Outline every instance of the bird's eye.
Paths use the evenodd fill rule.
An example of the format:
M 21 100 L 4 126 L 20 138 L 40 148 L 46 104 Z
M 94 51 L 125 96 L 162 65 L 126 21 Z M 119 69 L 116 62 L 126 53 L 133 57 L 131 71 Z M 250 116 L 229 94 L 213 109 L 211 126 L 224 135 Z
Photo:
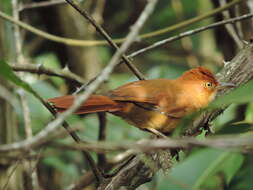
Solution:
M 208 88 L 210 88 L 214 85 L 210 82 L 206 82 L 208 83 L 205 83 L 205 86 Z

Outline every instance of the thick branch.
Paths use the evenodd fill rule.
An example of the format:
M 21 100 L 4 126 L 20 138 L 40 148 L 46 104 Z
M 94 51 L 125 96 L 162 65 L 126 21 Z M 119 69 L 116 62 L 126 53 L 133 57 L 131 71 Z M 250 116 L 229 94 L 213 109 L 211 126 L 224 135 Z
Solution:
M 66 150 L 66 149 L 71 150 L 84 150 L 98 152 L 109 152 L 116 151 L 131 150 L 131 153 L 134 154 L 153 151 L 163 149 L 174 149 L 178 148 L 185 149 L 190 149 L 194 147 L 208 147 L 224 149 L 237 149 L 243 151 L 243 147 L 248 149 L 253 146 L 253 135 L 249 134 L 248 135 L 227 135 L 225 136 L 223 135 L 212 137 L 207 138 L 200 140 L 194 137 L 175 138 L 157 139 L 143 139 L 137 142 L 124 142 L 116 144 L 112 142 L 99 142 L 95 143 L 77 144 L 68 145 L 68 144 L 53 143 L 52 146 Z
M 252 43 L 245 46 L 230 62 L 224 62 L 225 64 L 223 69 L 216 75 L 218 80 L 224 82 L 230 82 L 239 86 L 247 82 L 251 79 L 253 78 L 253 43 Z M 188 130 L 186 134 L 188 135 L 192 135 L 196 134 L 200 131 L 201 127 L 202 126 L 203 126 L 214 119 L 223 112 L 226 108 L 221 108 L 208 113 L 204 114 L 198 119 L 195 122 L 192 127 Z M 229 89 L 225 89 L 218 94 L 218 96 L 219 96 L 228 92 L 232 90 L 231 88 Z

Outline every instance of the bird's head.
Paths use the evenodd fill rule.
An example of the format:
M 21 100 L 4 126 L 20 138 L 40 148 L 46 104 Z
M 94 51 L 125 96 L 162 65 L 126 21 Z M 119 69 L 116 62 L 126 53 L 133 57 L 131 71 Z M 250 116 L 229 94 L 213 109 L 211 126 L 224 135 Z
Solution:
M 219 90 L 228 87 L 234 86 L 233 84 L 229 83 L 219 83 L 212 72 L 209 70 L 203 67 L 198 67 L 193 69 L 192 69 L 184 73 L 180 78 L 181 81 L 186 84 L 186 89 L 188 85 L 188 89 L 192 89 L 193 93 L 196 93 L 196 97 L 199 97 L 203 103 L 203 104 L 207 104 L 214 99 L 215 96 L 218 91 Z

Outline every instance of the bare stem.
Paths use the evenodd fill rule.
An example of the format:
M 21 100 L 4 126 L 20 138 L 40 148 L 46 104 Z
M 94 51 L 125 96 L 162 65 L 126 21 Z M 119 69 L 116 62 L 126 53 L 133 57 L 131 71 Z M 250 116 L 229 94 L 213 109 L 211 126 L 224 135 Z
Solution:
M 32 3 L 24 4 L 20 6 L 18 10 L 21 11 L 27 10 L 28 9 L 32 9 L 44 7 L 53 6 L 67 3 L 63 0 L 51 0 L 49 1 L 38 2 Z
M 243 43 L 241 39 L 240 41 L 240 39 L 236 32 L 233 24 L 227 24 L 229 25 L 225 25 L 225 27 L 228 32 L 234 41 L 237 46 L 237 47 L 241 49 L 243 47 Z M 228 19 L 230 18 L 230 14 L 228 10 L 224 11 L 222 13 L 224 19 Z M 226 4 L 226 0 L 220 0 L 220 5 L 223 6 Z
M 137 56 L 164 45 L 171 42 L 178 40 L 182 38 L 196 34 L 204 31 L 210 29 L 224 25 L 231 23 L 233 23 L 248 19 L 253 17 L 253 13 L 249 14 L 247 14 L 237 17 L 221 21 L 205 26 L 197 28 L 197 29 L 187 31 L 174 36 L 168 38 L 157 42 L 151 45 L 144 48 L 138 50 L 128 55 L 129 58 L 132 58 Z M 89 83 L 96 79 L 97 76 L 96 76 L 89 82 L 83 85 L 78 91 L 79 92 L 86 88 Z M 122 60 L 119 64 L 123 63 Z
M 168 38 L 157 42 L 149 46 L 132 53 L 129 55 L 128 56 L 132 58 L 145 52 L 156 48 L 166 44 L 170 42 L 175 41 L 182 38 L 196 34 L 203 31 L 217 27 L 224 25 L 233 23 L 248 19 L 253 17 L 253 13 L 249 14 L 247 14 L 237 17 L 221 21 L 205 26 L 197 28 L 197 29 L 187 31 L 174 36 Z
M 106 113 L 98 113 L 97 116 L 98 114 L 99 122 L 99 133 L 98 140 L 101 141 L 105 141 L 106 139 Z M 106 155 L 103 153 L 99 154 L 97 154 L 98 158 L 98 166 L 101 166 L 99 167 L 106 165 Z
M 90 16 L 85 10 L 80 8 L 80 6 L 74 1 L 76 0 L 65 0 L 74 8 L 86 19 L 91 23 L 102 37 L 105 38 L 108 43 L 116 50 L 120 49 L 119 48 L 116 43 L 114 43 L 112 39 L 106 31 Z M 122 54 L 122 58 L 125 63 L 128 67 L 136 76 L 138 78 L 141 80 L 144 80 L 145 78 L 141 72 L 134 66 L 126 55 Z M 136 40 L 135 38 L 134 40 Z
M 56 119 L 51 122 L 42 130 L 34 136 L 32 138 L 10 144 L 0 146 L 0 152 L 20 151 L 24 151 L 38 146 L 46 141 L 48 136 L 52 135 L 57 132 L 60 124 L 65 126 L 69 133 L 69 125 L 63 125 L 67 122 L 63 121 L 77 109 L 104 81 L 108 78 L 119 61 L 121 57 L 134 41 L 136 38 L 140 30 L 149 16 L 153 10 L 157 0 L 150 0 L 136 22 L 133 26 L 131 32 L 127 36 L 126 40 L 120 48 L 116 52 L 107 66 L 103 70 L 97 79 L 89 85 L 86 89 L 86 91 L 76 96 L 75 100 L 70 108 L 64 112 L 58 115 Z M 93 160 L 88 160 L 91 165 L 91 169 L 99 181 L 102 178 L 101 174 L 98 170 Z M 39 100 L 52 112 L 55 113 L 54 109 L 46 102 L 38 96 Z M 77 143 L 81 141 L 78 137 L 75 133 L 73 137 Z M 87 152 L 83 151 L 87 159 L 91 158 Z M 72 135 L 74 133 L 70 133 Z
M 161 139 L 143 139 L 137 142 L 117 142 L 119 143 L 111 142 L 95 142 L 84 144 L 74 144 L 70 145 L 64 144 L 53 144 L 54 147 L 59 147 L 63 149 L 76 150 L 85 150 L 92 151 L 100 153 L 108 152 L 121 151 L 129 151 L 131 150 L 130 154 L 126 153 L 127 156 L 139 153 L 148 152 L 156 150 L 167 149 L 173 149 L 177 148 L 186 149 L 190 149 L 194 147 L 208 147 L 224 149 L 232 149 L 236 150 L 240 149 L 242 152 L 244 147 L 247 149 L 253 146 L 253 135 L 250 134 L 246 135 L 233 135 L 219 136 L 211 137 L 199 140 L 193 137 L 175 138 L 169 138 L 169 137 Z
M 77 75 L 69 71 L 60 70 L 52 69 L 43 66 L 43 65 L 25 64 L 14 64 L 16 65 L 11 65 L 12 69 L 17 72 L 27 72 L 34 73 L 39 75 L 43 74 L 51 76 L 55 76 L 60 77 L 68 81 L 73 82 L 78 86 L 80 86 L 85 83 L 85 80 Z
M 18 20 L 16 20 L 4 13 L 0 11 L 0 17 L 27 30 L 41 37 L 60 43 L 73 46 L 80 46 L 84 47 L 91 46 L 106 45 L 109 43 L 105 40 L 96 41 L 92 40 L 80 40 L 61 37 L 47 33 L 23 22 Z M 230 8 L 236 4 L 246 0 L 234 0 L 226 5 L 210 11 L 207 13 L 179 23 L 159 30 L 141 35 L 138 36 L 143 39 L 144 39 L 153 37 L 182 28 L 190 25 L 217 14 L 220 12 Z M 124 42 L 126 38 L 122 38 L 118 39 L 114 39 L 113 42 L 118 44 Z

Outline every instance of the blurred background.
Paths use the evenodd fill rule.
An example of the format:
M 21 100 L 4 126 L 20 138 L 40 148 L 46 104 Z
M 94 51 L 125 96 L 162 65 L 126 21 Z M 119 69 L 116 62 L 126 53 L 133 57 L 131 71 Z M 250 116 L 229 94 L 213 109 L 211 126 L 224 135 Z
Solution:
M 137 56 L 133 60 L 134 65 L 148 78 L 175 78 L 181 75 L 184 71 L 197 66 L 204 66 L 217 73 L 222 67 L 225 61 L 230 61 L 243 45 L 243 40 L 248 41 L 253 36 L 253 23 L 251 19 L 230 25 L 230 29 L 223 26 L 181 39 Z M 12 65 L 34 65 L 38 67 L 49 68 L 56 72 L 61 71 L 67 72 L 71 71 L 80 77 L 82 81 L 87 82 L 98 74 L 107 64 L 115 51 L 106 43 L 99 45 L 74 46 L 56 42 L 23 29 L 19 30 L 11 23 L 1 17 L 0 22 L 0 59 L 5 61 Z M 167 173 L 159 172 L 152 181 L 139 187 L 140 190 L 149 189 L 157 190 L 176 189 L 213 189 L 248 190 L 253 188 L 252 178 L 253 174 L 252 155 L 247 153 L 234 152 L 206 148 L 180 154 L 180 162 L 176 163 L 171 171 Z M 60 145 L 73 143 L 67 133 L 62 130 L 57 138 L 53 139 L 44 146 L 30 152 L 28 157 L 15 159 L 10 155 L 0 155 L 0 189 L 43 189 L 47 190 L 64 189 L 77 182 L 89 170 L 81 152 L 68 149 Z M 141 38 L 132 45 L 127 54 L 184 31 L 191 30 L 224 19 L 242 15 L 248 13 L 253 13 L 253 2 L 249 0 L 232 7 L 227 11 L 221 12 L 205 19 L 170 32 L 156 35 L 154 32 L 204 14 L 233 1 L 225 0 L 160 0 L 157 5 L 152 15 L 143 28 L 141 34 L 152 33 L 150 38 Z M 91 25 L 75 10 L 63 1 L 59 0 L 51 1 L 21 0 L 0 0 L 0 11 L 45 32 L 61 37 L 91 41 L 104 41 Z M 0 78 L 1 95 L 0 104 L 0 144 L 10 143 L 30 137 L 44 128 L 46 124 L 52 120 L 51 114 L 31 94 L 27 93 L 12 85 L 4 79 Z M 96 21 L 115 39 L 124 38 L 128 33 L 146 4 L 146 0 L 82 0 L 79 4 L 91 14 Z M 217 134 L 245 133 L 251 130 L 253 119 L 253 103 L 239 105 L 232 105 L 220 116 L 213 123 L 212 127 Z M 30 84 L 45 99 L 72 93 L 77 90 L 80 84 L 57 77 L 27 72 L 17 73 L 24 80 Z M 136 141 L 150 135 L 129 125 L 117 117 L 107 114 L 106 140 L 113 142 Z M 71 116 L 67 120 L 78 133 L 83 140 L 94 141 L 98 139 L 99 122 L 96 114 L 82 116 Z M 102 93 L 128 82 L 138 80 L 125 65 L 121 64 L 96 93 Z M 93 181 L 91 179 L 83 189 L 95 189 Z M 108 163 L 118 152 L 106 154 Z M 28 116 L 24 116 L 25 111 L 22 102 L 27 104 Z M 237 126 L 235 122 L 244 122 L 244 126 Z M 28 122 L 30 126 L 30 132 L 24 125 Z M 2 88 L 11 93 L 8 97 L 5 92 Z M 96 160 L 96 153 L 91 154 Z M 12 104 L 13 100 L 18 100 Z

